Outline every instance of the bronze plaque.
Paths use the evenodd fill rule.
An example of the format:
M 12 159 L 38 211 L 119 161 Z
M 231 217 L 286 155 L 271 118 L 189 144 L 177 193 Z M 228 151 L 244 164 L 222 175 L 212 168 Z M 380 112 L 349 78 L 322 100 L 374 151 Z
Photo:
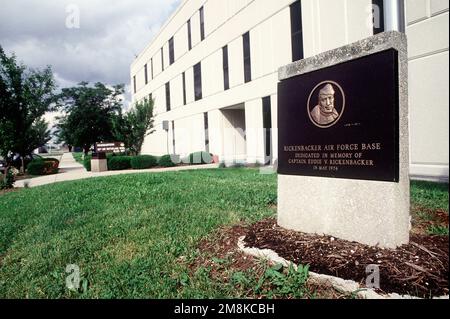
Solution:
M 278 125 L 279 135 L 278 158 L 278 174 L 296 175 L 398 182 L 399 178 L 399 110 L 398 55 L 396 50 L 392 49 L 281 81 L 278 85 Z

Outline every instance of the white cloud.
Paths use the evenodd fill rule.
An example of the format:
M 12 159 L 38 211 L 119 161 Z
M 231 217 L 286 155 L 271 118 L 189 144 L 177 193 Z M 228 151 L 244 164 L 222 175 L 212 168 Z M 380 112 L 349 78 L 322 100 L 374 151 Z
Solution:
M 178 5 L 181 0 L 41 0 L 16 0 L 12 1 L 0 0 L 0 43 L 8 53 L 15 52 L 19 60 L 31 67 L 40 68 L 51 65 L 58 83 L 62 87 L 71 86 L 82 81 L 94 82 L 99 81 L 109 84 L 125 83 L 129 89 L 125 100 L 130 101 L 129 84 L 129 68 L 134 58 L 151 40 Z M 80 29 L 70 29 L 66 27 L 67 14 L 66 7 L 71 4 L 75 4 L 80 9 Z

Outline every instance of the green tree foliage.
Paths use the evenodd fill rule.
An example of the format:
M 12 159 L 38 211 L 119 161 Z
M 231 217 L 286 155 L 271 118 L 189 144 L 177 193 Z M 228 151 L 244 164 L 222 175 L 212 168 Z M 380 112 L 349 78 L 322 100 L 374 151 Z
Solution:
M 154 101 L 146 99 L 142 102 L 136 103 L 129 111 L 124 114 L 120 113 L 114 120 L 113 125 L 113 132 L 116 140 L 124 142 L 130 152 L 136 155 L 140 154 L 145 137 L 153 133 L 153 129 L 154 121 L 153 117 Z
M 30 69 L 23 65 L 18 63 L 15 55 L 7 56 L 0 45 L 0 155 L 8 160 L 12 154 L 19 154 L 22 158 L 27 155 L 31 154 L 34 149 L 42 146 L 50 140 L 50 132 L 47 124 L 43 119 L 44 113 L 54 110 L 54 91 L 56 86 L 51 68 L 48 67 L 42 70 L 36 70 Z M 21 171 L 23 172 L 24 168 L 22 163 Z
M 113 119 L 117 117 L 121 111 L 122 101 L 121 96 L 124 92 L 124 85 L 117 85 L 111 88 L 101 83 L 97 83 L 90 87 L 88 82 L 81 82 L 78 86 L 70 88 L 64 88 L 58 98 L 58 106 L 62 108 L 64 115 L 58 118 L 57 130 L 56 133 L 60 141 L 63 141 L 70 145 L 82 147 L 86 155 L 92 145 L 98 142 L 114 140 L 113 131 Z

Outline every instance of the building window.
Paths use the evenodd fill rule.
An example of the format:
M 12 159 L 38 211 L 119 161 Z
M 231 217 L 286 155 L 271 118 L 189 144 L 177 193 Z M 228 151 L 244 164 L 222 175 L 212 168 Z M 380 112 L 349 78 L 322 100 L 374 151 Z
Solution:
M 202 99 L 202 85 L 201 68 L 201 64 L 200 62 L 194 66 L 194 85 L 195 101 Z
M 187 104 L 186 91 L 186 81 L 185 72 L 182 73 L 182 77 L 183 93 L 183 102 L 185 106 Z
M 133 76 L 133 81 L 134 93 L 138 92 L 137 91 L 136 80 L 136 76 Z
M 176 154 L 176 147 L 175 132 L 175 125 L 173 120 L 172 123 L 172 134 L 173 138 L 172 142 L 173 146 L 173 154 Z
M 161 48 L 160 52 L 161 50 L 161 59 L 162 71 L 164 71 L 164 59 L 163 48 Z
M 148 82 L 148 73 L 147 64 L 145 64 L 144 69 L 145 83 L 147 86 Z
M 250 82 L 251 80 L 251 63 L 250 42 L 250 36 L 249 32 L 248 32 L 243 35 L 243 45 L 244 65 L 244 77 L 245 83 Z
M 209 126 L 208 117 L 208 113 L 204 113 L 204 121 L 205 139 L 205 149 L 209 154 Z
M 152 93 L 150 93 L 149 96 L 149 102 L 151 103 L 153 100 Z
M 230 88 L 229 85 L 229 72 L 228 53 L 228 46 L 226 46 L 222 48 L 223 54 L 223 65 L 224 83 L 224 90 L 228 90 Z
M 153 81 L 154 75 L 153 60 L 153 59 L 152 57 L 151 60 L 151 77 Z
M 384 9 L 384 0 L 372 0 L 373 20 L 373 34 L 375 35 L 379 33 L 384 32 L 385 28 Z
M 302 22 L 301 1 L 297 1 L 290 6 L 291 24 L 292 59 L 292 61 L 296 61 L 300 60 L 304 58 L 303 41 Z
M 166 109 L 168 113 L 171 109 L 170 91 L 170 82 L 167 82 L 165 86 L 166 92 Z
M 169 62 L 171 66 L 173 64 L 175 60 L 174 47 L 174 38 L 172 37 L 169 41 Z
M 200 26 L 201 40 L 202 42 L 205 38 L 205 34 L 204 21 L 204 7 L 201 7 L 199 11 L 200 13 Z
M 191 25 L 191 20 L 189 20 L 187 21 L 188 35 L 188 49 L 191 50 L 192 48 L 192 42 Z
M 264 136 L 265 144 L 264 142 L 265 152 L 265 165 L 271 164 L 272 158 L 272 126 L 271 103 L 271 99 L 269 95 L 268 97 L 264 97 L 262 101 L 263 105 L 263 120 Z

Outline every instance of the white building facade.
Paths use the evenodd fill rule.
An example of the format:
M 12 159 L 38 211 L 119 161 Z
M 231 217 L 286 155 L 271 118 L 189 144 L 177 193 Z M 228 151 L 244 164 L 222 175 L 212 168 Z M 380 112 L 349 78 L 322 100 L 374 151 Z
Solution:
M 411 175 L 416 178 L 448 180 L 449 96 L 448 34 L 449 0 L 299 0 L 184 0 L 155 38 L 139 55 L 131 66 L 131 78 L 133 103 L 150 98 L 155 100 L 155 132 L 146 138 L 142 153 L 155 155 L 178 154 L 183 156 L 193 152 L 206 151 L 218 156 L 221 161 L 227 163 L 269 164 L 277 159 L 277 87 L 279 66 L 360 40 L 382 31 L 395 29 L 406 32 L 409 42 L 410 70 L 410 101 Z

